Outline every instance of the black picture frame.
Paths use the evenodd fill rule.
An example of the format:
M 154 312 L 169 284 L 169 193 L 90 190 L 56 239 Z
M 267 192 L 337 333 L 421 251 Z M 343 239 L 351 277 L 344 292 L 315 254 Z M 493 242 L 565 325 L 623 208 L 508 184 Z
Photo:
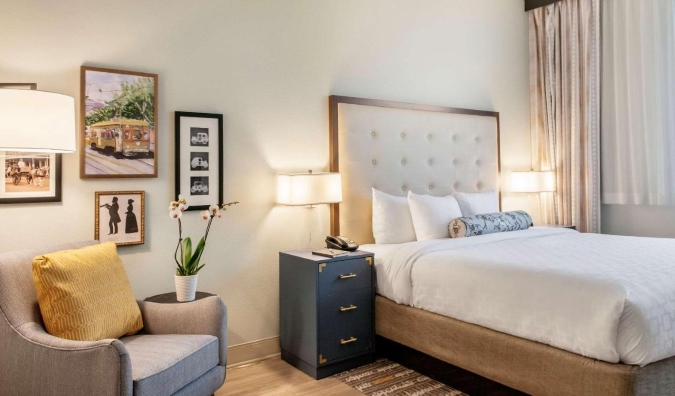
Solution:
M 188 210 L 206 210 L 212 204 L 223 204 L 223 114 L 175 111 L 175 199 L 182 194 L 187 200 L 189 206 Z
M 0 192 L 0 204 L 48 203 L 58 203 L 62 202 L 62 154 L 33 153 L 18 151 L 0 151 L 0 157 L 2 165 L 2 177 L 3 187 Z M 12 158 L 21 159 L 43 158 L 48 160 L 49 169 L 46 173 L 39 182 L 39 186 L 30 187 L 35 184 L 34 180 L 30 185 L 28 180 L 36 177 L 37 173 L 25 170 L 26 168 L 16 171 L 8 170 L 8 163 L 12 162 Z M 44 189 L 44 179 L 47 179 L 50 186 L 48 191 Z M 17 191 L 6 191 L 14 185 L 23 190 Z M 54 189 L 50 189 L 52 181 L 54 185 Z M 18 183 L 14 182 L 18 178 Z

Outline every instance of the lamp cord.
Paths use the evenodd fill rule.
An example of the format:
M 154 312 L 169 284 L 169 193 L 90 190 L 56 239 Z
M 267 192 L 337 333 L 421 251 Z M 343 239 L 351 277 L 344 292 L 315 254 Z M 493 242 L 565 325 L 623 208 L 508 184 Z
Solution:
M 315 206 L 316 205 L 309 205 L 305 207 L 311 210 L 311 212 L 309 218 L 309 228 L 308 226 L 309 232 L 308 231 L 309 236 L 308 241 L 304 249 L 309 249 L 312 241 L 312 227 L 314 222 L 313 219 L 315 211 L 314 212 Z

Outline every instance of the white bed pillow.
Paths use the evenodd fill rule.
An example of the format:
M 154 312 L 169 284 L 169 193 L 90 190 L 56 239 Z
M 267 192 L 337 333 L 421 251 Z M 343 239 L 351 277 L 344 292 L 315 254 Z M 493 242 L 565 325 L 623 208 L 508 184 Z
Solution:
M 372 231 L 376 244 L 391 244 L 411 242 L 416 240 L 415 230 L 413 226 L 412 220 L 407 197 L 402 197 L 390 195 L 373 188 L 372 211 Z
M 426 195 L 420 195 L 409 192 L 408 197 L 408 201 L 413 224 L 417 240 L 425 240 L 432 239 L 449 238 L 448 225 L 455 218 L 462 217 L 462 213 L 459 205 L 456 199 L 451 195 L 441 197 Z
M 479 193 L 466 193 L 460 192 L 453 194 L 461 208 L 462 216 L 467 217 L 482 214 L 495 213 L 499 212 L 499 198 L 497 190 L 491 190 Z

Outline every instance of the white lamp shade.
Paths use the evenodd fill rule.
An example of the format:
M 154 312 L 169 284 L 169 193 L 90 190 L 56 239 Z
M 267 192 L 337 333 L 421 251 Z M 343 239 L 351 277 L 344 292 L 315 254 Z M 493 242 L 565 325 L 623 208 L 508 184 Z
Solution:
M 342 194 L 341 177 L 339 173 L 307 173 L 303 174 L 278 175 L 278 181 L 277 202 L 286 205 L 311 205 L 329 203 L 337 203 L 342 201 Z
M 529 171 L 525 172 L 511 172 L 511 192 L 527 192 L 531 193 L 542 192 L 550 192 L 555 191 L 555 172 L 551 171 Z
M 32 90 L 10 89 L 0 89 L 0 151 L 14 151 L 60 153 L 76 152 L 75 102 L 73 97 L 54 93 Z

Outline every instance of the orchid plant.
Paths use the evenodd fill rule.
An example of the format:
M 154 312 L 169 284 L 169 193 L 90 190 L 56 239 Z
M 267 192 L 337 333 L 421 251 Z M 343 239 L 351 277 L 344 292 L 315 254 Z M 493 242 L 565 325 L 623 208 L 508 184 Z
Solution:
M 169 214 L 171 218 L 178 220 L 179 238 L 177 246 L 174 255 L 177 266 L 176 271 L 176 276 L 190 276 L 195 275 L 203 268 L 205 264 L 200 265 L 200 261 L 209 233 L 213 219 L 222 217 L 221 208 L 223 212 L 229 207 L 237 204 L 240 202 L 231 202 L 220 205 L 213 204 L 206 210 L 200 212 L 201 220 L 208 220 L 204 236 L 200 240 L 196 247 L 193 250 L 191 237 L 182 237 L 182 225 L 181 218 L 184 212 L 189 207 L 186 199 L 179 194 L 178 200 L 170 202 L 169 209 Z

